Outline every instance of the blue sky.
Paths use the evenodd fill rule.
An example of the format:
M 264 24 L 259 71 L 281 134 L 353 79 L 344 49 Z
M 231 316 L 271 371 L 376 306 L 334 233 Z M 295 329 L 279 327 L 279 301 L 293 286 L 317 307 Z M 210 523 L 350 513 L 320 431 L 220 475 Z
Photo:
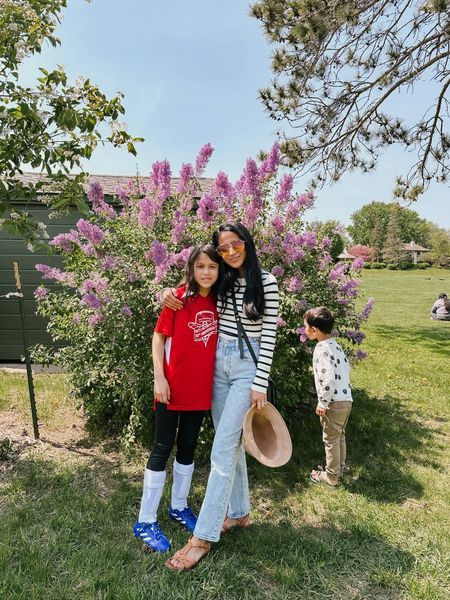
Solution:
M 216 0 L 174 0 L 165 3 L 153 0 L 94 0 L 89 3 L 84 0 L 70 0 L 58 33 L 62 44 L 59 48 L 45 48 L 42 54 L 26 61 L 21 72 L 30 83 L 40 65 L 51 69 L 56 63 L 64 65 L 70 78 L 86 75 L 110 96 L 121 90 L 125 95 L 126 121 L 130 133 L 144 137 L 146 141 L 139 145 L 137 159 L 122 150 L 105 147 L 98 147 L 87 167 L 91 173 L 133 175 L 138 171 L 142 176 L 149 173 L 153 161 L 168 158 L 176 175 L 182 163 L 192 161 L 202 145 L 209 141 L 216 149 L 205 176 L 214 176 L 220 170 L 227 172 L 233 181 L 238 178 L 247 157 L 256 155 L 260 149 L 269 149 L 275 139 L 277 124 L 267 117 L 257 97 L 258 89 L 271 83 L 270 48 L 257 21 L 248 16 L 248 2 L 243 0 L 227 2 Z M 315 207 L 307 216 L 308 220 L 336 219 L 349 225 L 351 214 L 365 203 L 377 200 L 390 201 L 395 175 L 405 170 L 405 153 L 403 149 L 392 149 L 384 155 L 375 172 L 369 174 L 349 173 L 336 185 L 319 190 Z M 444 227 L 450 227 L 449 186 L 435 184 L 412 208 L 422 216 Z M 413 108 L 422 98 L 421 91 L 414 95 L 400 95 L 394 103 L 400 115 Z M 310 179 L 306 176 L 297 182 L 297 189 L 304 189 Z

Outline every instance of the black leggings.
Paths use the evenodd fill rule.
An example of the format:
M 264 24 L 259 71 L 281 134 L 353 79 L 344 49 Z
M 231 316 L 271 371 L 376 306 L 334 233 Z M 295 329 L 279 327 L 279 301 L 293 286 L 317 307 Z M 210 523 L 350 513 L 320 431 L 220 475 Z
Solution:
M 204 410 L 194 411 L 182 411 L 168 410 L 167 405 L 157 402 L 155 413 L 155 433 L 154 444 L 147 465 L 147 469 L 154 471 L 165 471 L 167 461 L 172 451 L 176 439 L 177 448 L 176 459 L 179 464 L 188 465 L 193 463 L 194 453 L 197 443 L 198 437 L 205 412 Z

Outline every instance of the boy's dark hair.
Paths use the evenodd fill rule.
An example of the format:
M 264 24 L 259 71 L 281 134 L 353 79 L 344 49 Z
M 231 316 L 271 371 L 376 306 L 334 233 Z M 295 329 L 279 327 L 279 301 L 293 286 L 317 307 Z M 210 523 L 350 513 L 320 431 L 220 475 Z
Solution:
M 196 260 L 198 259 L 201 253 L 205 253 L 211 260 L 219 265 L 219 270 L 222 260 L 218 254 L 215 247 L 211 244 L 196 245 L 192 248 L 186 263 L 184 283 L 186 286 L 187 298 L 189 298 L 189 293 L 196 297 L 199 292 L 199 287 L 194 276 L 194 268 Z M 211 293 L 216 297 L 220 279 L 220 274 L 218 278 L 211 288 Z
M 310 327 L 315 327 L 323 333 L 330 334 L 332 331 L 334 325 L 335 319 L 333 315 L 329 309 L 323 306 L 312 308 L 304 313 L 304 318 Z
M 447 294 L 445 293 L 440 293 L 439 295 L 439 299 L 445 299 L 443 300 L 447 299 Z

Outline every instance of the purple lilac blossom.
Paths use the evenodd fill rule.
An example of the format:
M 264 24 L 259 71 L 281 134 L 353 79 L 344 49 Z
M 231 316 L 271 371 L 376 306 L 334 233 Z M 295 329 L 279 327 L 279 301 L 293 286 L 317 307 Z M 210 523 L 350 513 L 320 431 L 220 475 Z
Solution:
M 331 239 L 328 237 L 324 237 L 322 240 L 321 245 L 323 249 L 329 248 L 331 244 Z
M 275 197 L 275 204 L 280 205 L 284 204 L 289 198 L 292 191 L 293 183 L 293 179 L 292 175 L 288 174 L 284 174 L 280 182 L 279 187 L 277 193 Z
M 117 185 L 115 189 L 115 193 L 123 207 L 127 207 L 130 203 L 130 199 L 127 191 L 122 187 L 118 185 Z
M 306 332 L 305 327 L 299 327 L 296 331 L 297 335 L 299 336 L 300 340 L 301 343 L 305 343 L 308 341 L 308 337 L 306 334 Z
M 206 143 L 200 150 L 195 162 L 195 172 L 194 170 L 196 176 L 200 176 L 205 169 L 214 150 L 214 149 L 210 143 Z
M 188 222 L 188 218 L 184 215 L 183 215 L 181 211 L 177 209 L 174 213 L 172 224 L 173 229 L 172 232 L 172 241 L 176 244 L 180 243 L 184 235 Z
M 355 358 L 356 356 L 356 360 L 362 361 L 363 360 L 368 356 L 368 353 L 361 350 L 358 350 L 356 353 Z
M 339 288 L 340 293 L 350 298 L 354 298 L 357 296 L 358 288 L 360 281 L 356 279 L 350 279 L 343 284 L 342 284 Z
M 361 344 L 365 338 L 366 337 L 364 333 L 358 330 L 347 330 L 345 333 L 346 337 L 358 344 Z
M 72 318 L 72 323 L 77 325 L 80 324 L 81 320 L 81 318 L 79 314 L 74 314 Z
M 155 202 L 152 198 L 148 197 L 144 197 L 139 203 L 139 213 L 138 220 L 141 225 L 147 227 L 151 229 L 153 225 L 158 212 L 157 207 Z
M 293 276 L 286 282 L 287 286 L 286 286 L 288 291 L 296 293 L 300 292 L 303 288 L 305 284 L 298 278 L 299 277 Z
M 316 248 L 318 243 L 317 240 L 316 234 L 313 232 L 307 231 L 300 236 L 301 242 L 302 245 L 312 249 Z
M 64 272 L 57 268 L 53 268 L 49 266 L 44 264 L 39 263 L 34 266 L 42 275 L 42 279 L 55 280 L 61 283 L 65 283 L 67 282 L 71 285 L 74 278 L 74 274 Z
M 152 261 L 157 267 L 165 264 L 168 262 L 169 256 L 166 244 L 160 242 L 156 240 L 152 244 L 151 248 L 145 255 L 146 259 Z
M 105 235 L 101 228 L 83 219 L 79 219 L 76 225 L 81 234 L 92 244 L 95 245 L 100 244 L 104 239 Z
M 73 244 L 79 244 L 79 239 L 78 232 L 73 230 L 67 233 L 63 233 L 56 236 L 49 242 L 49 245 L 54 246 L 59 246 L 64 253 L 69 254 L 73 251 Z
M 219 207 L 217 199 L 210 193 L 205 193 L 202 197 L 199 202 L 199 206 L 197 211 L 197 215 L 204 223 L 209 224 L 213 221 L 215 215 Z
M 375 301 L 375 299 L 371 297 L 372 298 L 369 298 L 367 302 L 359 316 L 358 321 L 360 323 L 364 322 L 369 316 L 373 308 Z
M 284 226 L 283 219 L 279 216 L 275 216 L 272 220 L 272 225 L 275 230 L 278 234 L 281 234 L 284 230 Z
M 34 292 L 34 296 L 36 299 L 40 299 L 44 298 L 48 296 L 49 292 L 45 287 L 41 286 L 37 288 L 36 288 Z
M 219 172 L 217 175 L 212 188 L 212 194 L 219 198 L 223 206 L 226 218 L 226 219 L 230 220 L 234 220 L 233 202 L 235 191 L 233 187 L 229 181 L 227 175 L 223 172 Z
M 171 258 L 170 259 L 170 263 L 178 267 L 183 268 L 185 265 L 189 256 L 191 251 L 191 247 L 184 248 L 184 249 L 178 253 L 172 254 Z
M 91 308 L 95 309 L 99 309 L 102 305 L 103 304 L 101 300 L 99 299 L 97 295 L 92 292 L 85 293 L 81 300 L 81 303 Z
M 277 141 L 272 147 L 268 156 L 262 163 L 259 168 L 259 176 L 262 181 L 269 178 L 276 173 L 280 160 L 279 145 Z
M 132 316 L 132 311 L 129 306 L 125 305 L 126 306 L 123 306 L 121 310 L 122 314 L 126 315 L 127 316 Z
M 99 182 L 93 182 L 90 186 L 90 188 L 87 194 L 88 199 L 91 201 L 93 210 L 96 214 L 108 217 L 108 218 L 112 219 L 116 218 L 117 215 L 115 211 L 104 199 L 104 195 L 102 187 Z
M 103 293 L 107 290 L 108 286 L 108 281 L 106 278 L 98 276 L 97 274 L 92 277 L 86 279 L 83 283 L 80 288 L 80 292 L 84 294 L 93 290 L 94 290 L 98 293 Z
M 353 270 L 357 270 L 362 268 L 364 264 L 364 260 L 362 257 L 358 257 L 352 262 L 351 269 Z
M 276 324 L 277 328 L 281 328 L 286 326 L 286 321 L 281 318 L 282 317 L 277 317 Z
M 341 262 L 342 263 L 337 263 L 333 269 L 330 272 L 328 276 L 328 281 L 333 282 L 342 279 L 348 269 L 348 264 Z
M 128 272 L 127 275 L 127 281 L 130 283 L 132 283 L 140 280 L 140 276 L 133 272 Z
M 272 274 L 276 277 L 281 277 L 284 273 L 285 271 L 283 267 L 278 265 L 274 267 L 273 267 L 271 271 Z
M 97 312 L 92 315 L 88 318 L 88 321 L 89 325 L 93 327 L 102 322 L 105 321 L 105 316 L 102 314 Z
M 189 191 L 188 186 L 188 182 L 193 176 L 193 168 L 191 164 L 187 163 L 183 163 L 180 172 L 180 176 L 178 184 L 177 189 L 176 188 L 177 193 L 182 194 Z
M 118 263 L 118 259 L 117 257 L 109 256 L 105 256 L 102 261 L 101 264 L 101 268 L 104 270 L 108 270 L 112 271 L 116 269 L 117 269 Z

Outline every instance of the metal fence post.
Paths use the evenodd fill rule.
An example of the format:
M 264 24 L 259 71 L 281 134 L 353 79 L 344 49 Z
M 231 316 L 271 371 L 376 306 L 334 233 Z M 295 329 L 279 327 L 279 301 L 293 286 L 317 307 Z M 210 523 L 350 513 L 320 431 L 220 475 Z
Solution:
M 35 439 L 39 439 L 39 430 L 37 413 L 31 365 L 31 360 L 28 347 L 28 340 L 26 326 L 24 307 L 23 303 L 24 301 L 23 294 L 21 290 L 21 284 L 19 266 L 18 262 L 14 260 L 13 264 L 16 286 L 19 293 L 17 296 L 19 304 L 19 309 L 21 322 L 24 352 L 27 374 L 29 393 L 32 417 L 34 433 Z

